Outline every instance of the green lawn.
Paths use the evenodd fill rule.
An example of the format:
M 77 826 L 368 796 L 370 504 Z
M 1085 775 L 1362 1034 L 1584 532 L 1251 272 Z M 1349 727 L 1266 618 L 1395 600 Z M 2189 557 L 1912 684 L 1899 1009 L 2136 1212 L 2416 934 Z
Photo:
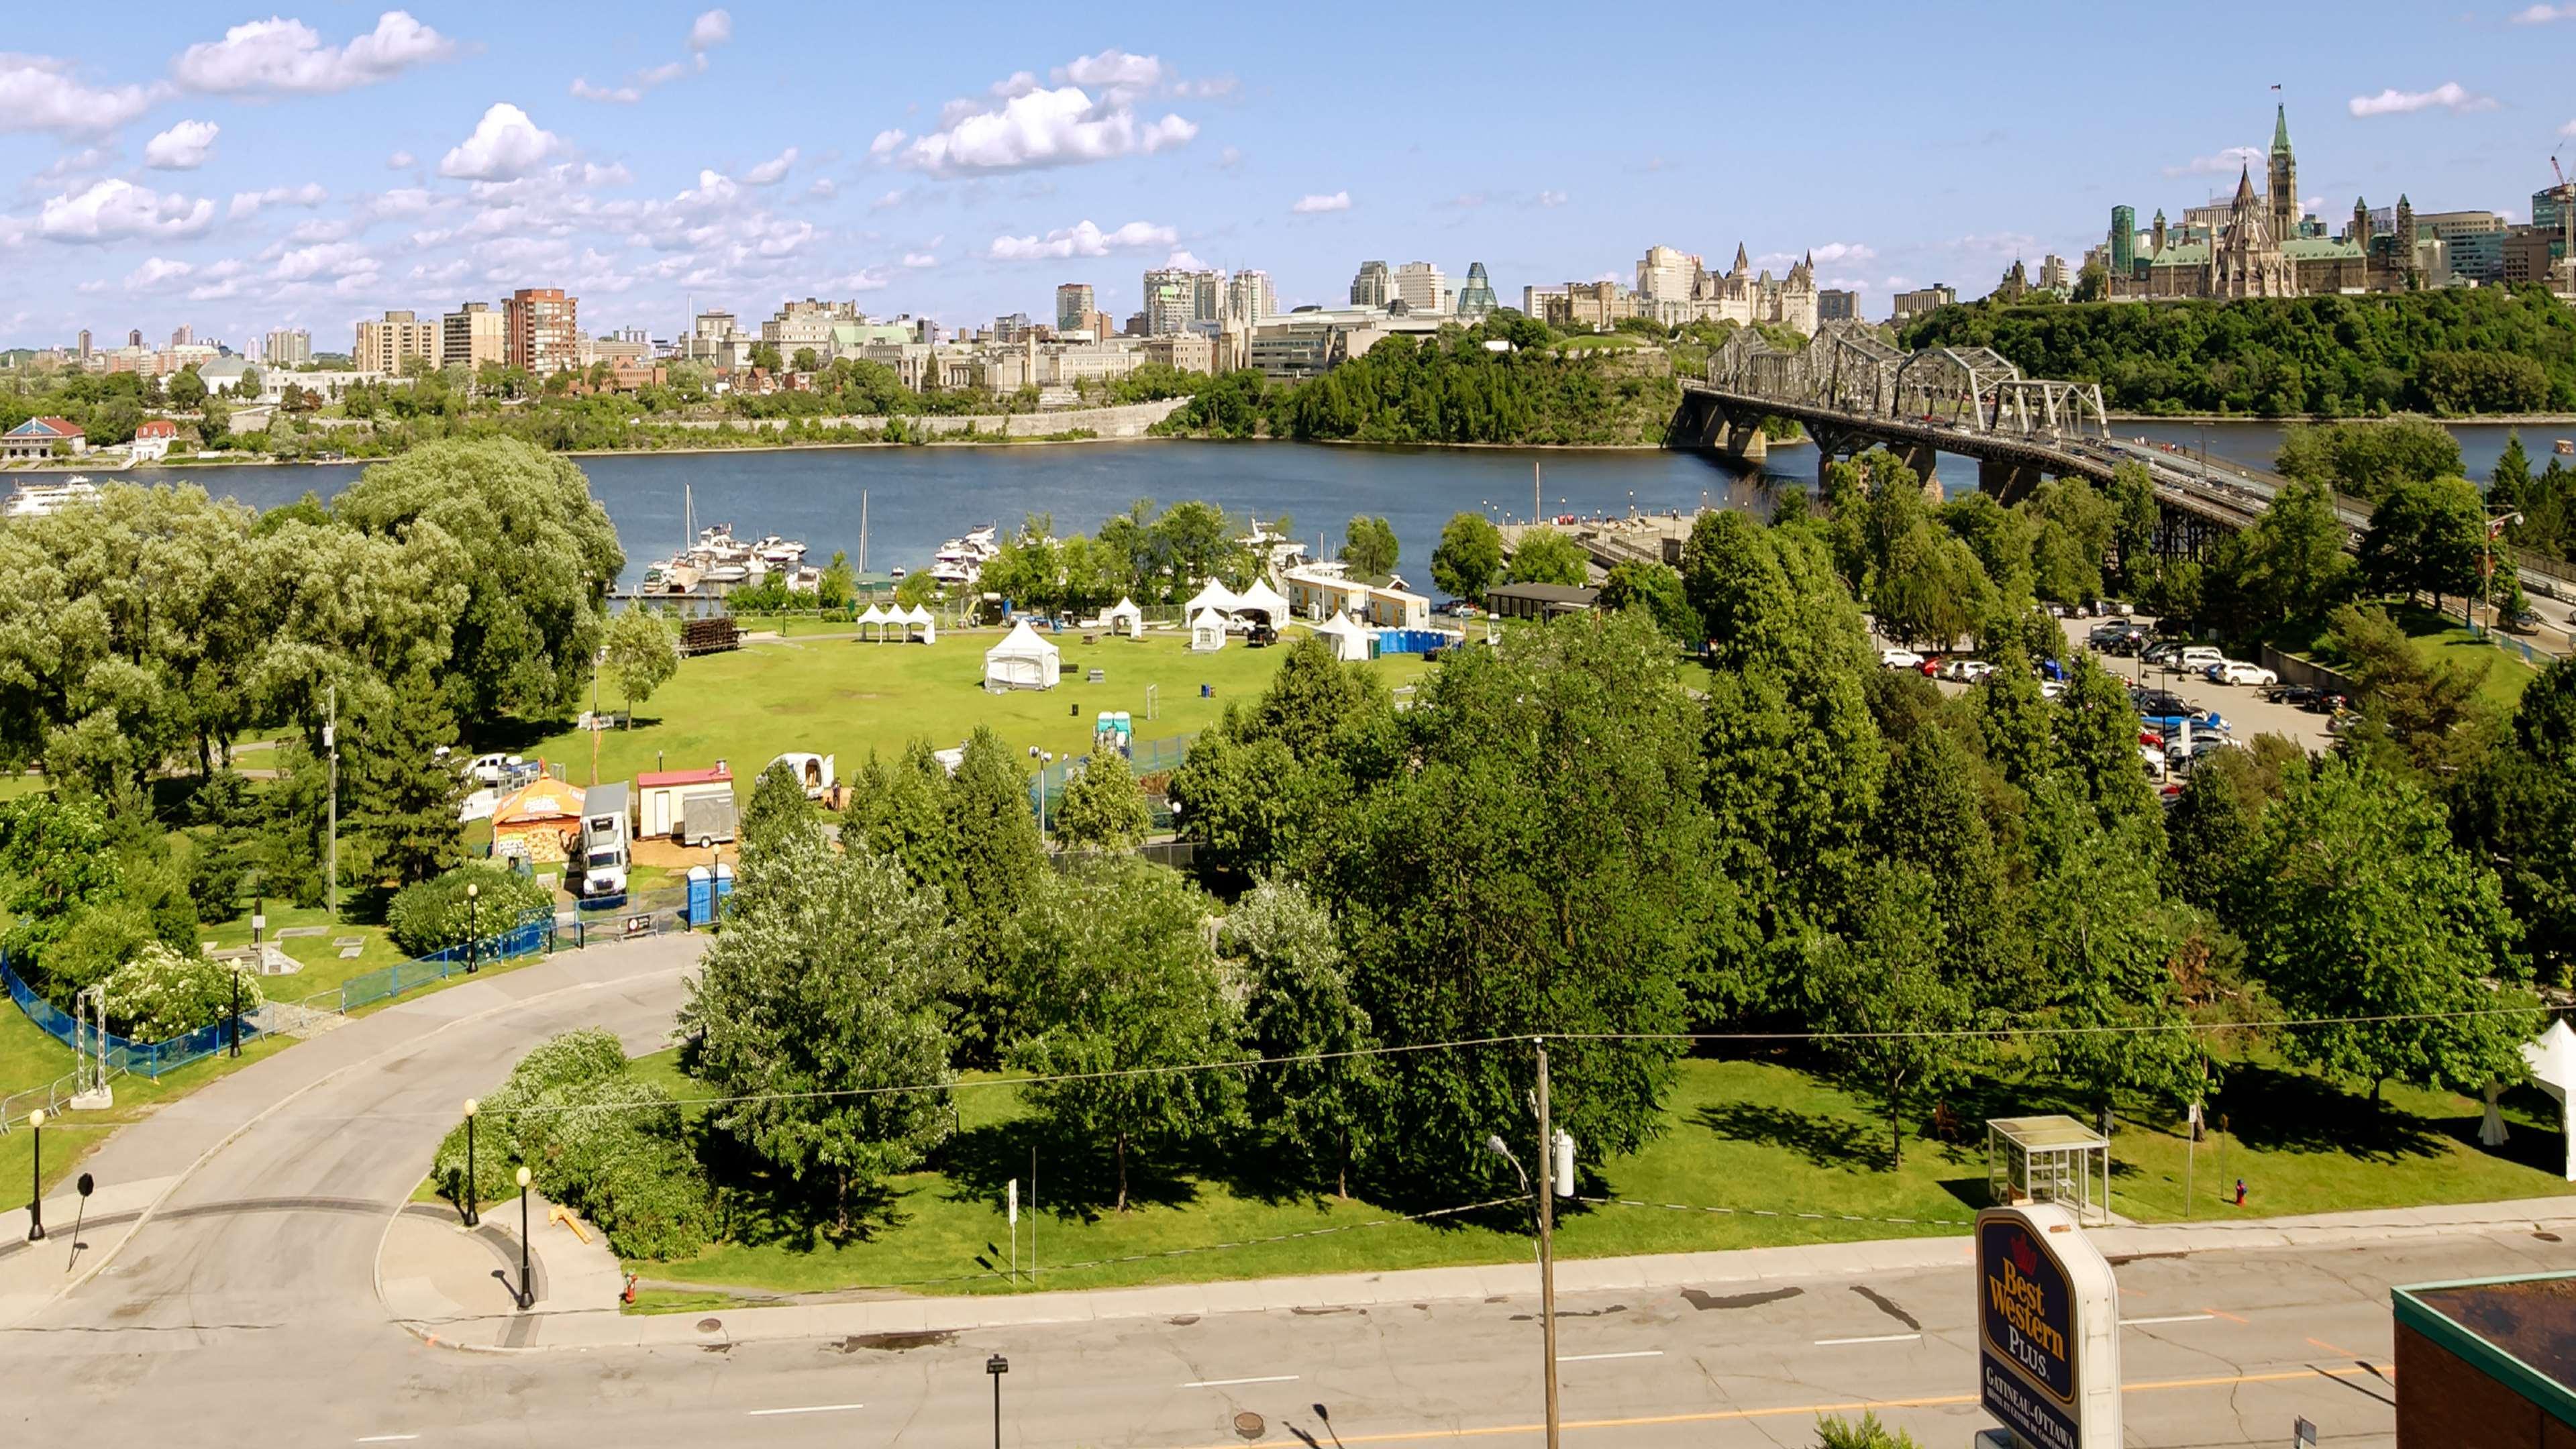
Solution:
M 43 1180 L 49 1189 L 73 1173 L 81 1161 L 118 1126 L 136 1120 L 173 1099 L 289 1045 L 284 1040 L 254 1040 L 245 1044 L 240 1060 L 219 1056 L 167 1073 L 158 1081 L 138 1076 L 121 1077 L 114 1082 L 115 1106 L 103 1112 L 65 1112 L 46 1127 Z M 10 1004 L 0 1003 L 0 1096 L 52 1082 L 72 1071 L 72 1052 Z M 35 1138 L 21 1123 L 0 1138 L 0 1200 L 14 1206 L 24 1202 Z M 23 1108 L 10 1112 L 14 1122 Z
M 854 777 L 872 750 L 892 757 L 918 736 L 943 749 L 962 743 L 978 724 L 989 724 L 1024 763 L 1030 745 L 1061 755 L 1089 753 L 1096 714 L 1128 710 L 1139 742 L 1194 733 L 1215 721 L 1225 704 L 1255 697 L 1275 671 L 1284 649 L 1246 649 L 1238 640 L 1211 654 L 1191 654 L 1181 633 L 1152 631 L 1143 641 L 1107 637 L 1087 647 L 1076 632 L 1054 637 L 1062 652 L 1062 682 L 1057 689 L 990 694 L 981 687 L 984 652 L 1002 637 L 997 630 L 942 632 L 936 644 L 875 643 L 841 639 L 786 640 L 683 661 L 678 674 L 638 711 L 635 728 L 606 731 L 599 739 L 599 779 L 618 780 L 658 768 L 697 768 L 724 758 L 734 770 L 738 794 L 747 797 L 762 765 L 782 752 L 797 750 L 837 755 L 842 778 Z M 562 728 L 523 747 L 577 782 L 590 780 L 592 737 L 586 732 Z M 1413 682 L 1426 667 L 1417 656 L 1382 660 L 1375 666 L 1392 687 Z M 1154 717 L 1147 720 L 1147 686 L 1159 687 Z M 1084 682 L 1092 667 L 1106 672 L 1102 685 Z
M 737 1226 L 746 1241 L 719 1245 L 686 1262 L 631 1264 L 645 1276 L 720 1292 L 786 1293 L 898 1287 L 930 1292 L 1004 1292 L 1010 1240 L 1001 1210 L 1003 1180 L 1019 1176 L 1026 1203 L 1032 1145 L 1038 1145 L 1039 1210 L 1022 1214 L 1022 1264 L 1034 1218 L 1045 1287 L 1075 1288 L 1524 1260 L 1530 1245 L 1496 1215 L 1442 1225 L 1389 1223 L 1387 1208 L 1293 1191 L 1242 1176 L 1252 1154 L 1223 1154 L 1186 1172 L 1158 1163 L 1138 1172 L 1138 1208 L 1123 1216 L 1108 1210 L 1101 1163 L 1054 1159 L 1006 1084 L 960 1090 L 961 1131 L 940 1154 L 940 1169 L 896 1179 L 869 1236 L 840 1246 L 801 1237 L 766 1238 L 756 1217 Z M 1981 1118 L 2057 1106 L 1993 1081 L 1953 1101 L 1970 1125 L 1955 1145 L 1908 1137 L 1902 1169 L 1888 1169 L 1886 1123 L 1865 1103 L 1804 1071 L 1774 1061 L 1692 1061 L 1684 1065 L 1664 1134 L 1636 1153 L 1586 1168 L 1585 1194 L 1685 1206 L 1578 1206 L 1559 1222 L 1559 1252 L 1575 1258 L 1959 1233 L 1986 1195 Z M 2366 1102 L 2288 1072 L 2240 1068 L 2212 1110 L 2229 1114 L 2231 1131 L 2201 1145 L 2194 1175 L 2196 1219 L 2235 1213 L 2220 1196 L 2237 1174 L 2249 1182 L 2249 1211 L 2274 1214 L 2548 1195 L 2566 1187 L 2547 1167 L 2560 1150 L 2547 1118 L 2508 1098 L 2514 1138 L 2499 1154 L 2475 1146 L 2478 1105 L 2456 1096 L 2392 1088 L 2385 1124 L 2370 1122 Z M 2124 1121 L 2114 1143 L 2114 1210 L 2141 1221 L 2181 1219 L 2185 1143 L 2171 1132 Z M 704 1094 L 663 1052 L 636 1068 L 685 1098 Z M 1061 1206 L 1052 1183 L 1083 1183 L 1082 1206 Z M 1330 1228 L 1350 1230 L 1282 1242 L 1251 1241 Z M 1763 1209 L 1777 1215 L 1707 1212 L 1708 1208 Z M 1104 1260 L 1198 1249 L 1124 1264 Z
M 2411 603 L 2388 608 L 2389 616 L 2403 628 L 2417 652 L 2429 664 L 2437 666 L 2450 660 L 2467 669 L 2486 669 L 2479 695 L 2508 712 L 2517 704 L 2526 686 L 2538 675 L 2533 668 L 2489 642 L 2473 635 L 2454 617 L 2438 614 Z M 2321 621 L 2287 626 L 2273 638 L 2274 646 L 2304 658 L 2313 658 L 2326 630 Z

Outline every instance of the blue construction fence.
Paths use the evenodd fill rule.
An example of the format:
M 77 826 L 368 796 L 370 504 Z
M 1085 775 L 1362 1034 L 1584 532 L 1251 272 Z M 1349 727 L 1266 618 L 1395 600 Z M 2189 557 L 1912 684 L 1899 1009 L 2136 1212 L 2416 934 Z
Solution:
M 340 987 L 338 1011 L 344 1013 L 465 972 L 468 966 L 509 959 L 555 948 L 555 918 L 551 906 L 531 908 L 512 926 L 486 934 L 470 944 L 461 943 L 423 957 L 406 960 L 350 979 Z
M 230 1041 L 234 1023 L 228 1020 L 202 1027 L 181 1036 L 157 1043 L 137 1043 L 111 1033 L 100 1035 L 82 1030 L 73 1019 L 29 987 L 13 970 L 4 953 L 0 953 L 0 977 L 13 1001 L 31 1021 L 77 1052 L 102 1048 L 109 1074 L 123 1072 L 155 1079 L 163 1073 L 218 1053 Z M 249 1041 L 261 1034 L 254 1022 L 241 1022 L 242 1040 Z
M 1087 755 L 1048 762 L 1029 780 L 1030 809 L 1044 822 L 1051 822 L 1061 807 L 1063 792 L 1068 782 L 1087 768 L 1092 756 Z M 1134 741 L 1128 755 L 1131 772 L 1139 778 L 1175 769 L 1185 762 L 1194 734 L 1148 741 Z M 1154 829 L 1169 828 L 1170 822 L 1158 806 Z

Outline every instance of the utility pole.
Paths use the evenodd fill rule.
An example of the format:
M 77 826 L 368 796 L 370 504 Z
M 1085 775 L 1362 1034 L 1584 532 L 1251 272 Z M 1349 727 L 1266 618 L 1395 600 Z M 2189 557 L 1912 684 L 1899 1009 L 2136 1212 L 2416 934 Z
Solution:
M 336 683 L 328 687 L 326 723 L 323 740 L 329 763 L 328 819 L 328 859 L 326 868 L 329 914 L 336 923 L 339 886 L 336 867 L 337 774 L 336 725 Z
M 1538 1122 L 1538 1168 L 1537 1199 L 1541 1285 L 1541 1314 L 1544 1360 L 1546 1449 L 1558 1449 L 1560 1423 L 1552 1243 L 1552 1209 L 1554 1158 L 1554 1139 L 1550 1111 L 1548 1059 L 1543 1037 L 1533 1038 L 1536 1057 L 1536 1107 Z

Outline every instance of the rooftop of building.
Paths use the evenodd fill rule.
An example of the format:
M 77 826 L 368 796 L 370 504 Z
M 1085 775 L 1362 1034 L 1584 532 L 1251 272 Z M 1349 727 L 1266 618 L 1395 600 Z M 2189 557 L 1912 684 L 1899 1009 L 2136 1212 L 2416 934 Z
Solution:
M 2576 1272 L 2401 1286 L 2391 1291 L 2396 1322 L 2512 1388 L 2563 1423 L 2576 1426 L 2576 1277 Z

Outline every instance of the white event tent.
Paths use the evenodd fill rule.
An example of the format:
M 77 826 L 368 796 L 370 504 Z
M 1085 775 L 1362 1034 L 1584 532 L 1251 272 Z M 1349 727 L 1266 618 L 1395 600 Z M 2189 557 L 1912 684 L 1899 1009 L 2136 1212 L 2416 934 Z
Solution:
M 870 628 L 878 630 L 877 637 L 881 643 L 883 636 L 883 627 L 887 620 L 887 611 L 875 603 L 871 604 L 858 615 L 855 622 L 863 637 Z
M 1203 610 L 1212 609 L 1221 614 L 1234 613 L 1239 606 L 1238 597 L 1220 580 L 1212 579 L 1184 605 L 1184 615 L 1194 621 Z
M 2560 1103 L 2567 1154 L 2564 1172 L 2565 1179 L 2576 1183 L 2576 1111 L 2569 1110 L 2570 1085 L 2576 1085 L 2576 1033 L 2564 1019 L 2555 1021 L 2537 1039 L 2519 1048 L 2535 1083 Z M 2482 1144 L 2498 1147 L 2506 1140 L 2506 1130 L 2496 1104 L 2500 1083 L 2489 1085 L 2485 1115 L 2478 1135 Z
M 909 612 L 901 615 L 901 621 L 906 629 L 906 638 L 909 639 L 911 630 L 920 629 L 923 643 L 936 643 L 936 626 L 934 617 L 924 606 L 914 605 Z
M 1224 617 L 1216 608 L 1210 607 L 1198 610 L 1192 618 L 1190 648 L 1191 652 L 1210 652 L 1222 649 L 1226 641 L 1226 629 Z
M 1122 596 L 1118 603 L 1102 613 L 1099 622 L 1102 628 L 1112 633 L 1122 633 L 1132 638 L 1142 638 L 1144 624 L 1142 610 L 1128 597 Z
M 1022 619 L 1005 639 L 986 651 L 984 685 L 988 691 L 998 692 L 1009 689 L 1051 689 L 1059 683 L 1060 653 L 1056 646 L 1038 636 L 1026 619 Z
M 1343 661 L 1366 661 L 1369 657 L 1370 632 L 1344 614 L 1336 612 L 1323 622 L 1314 626 L 1314 632 L 1332 646 L 1337 659 Z
M 1256 579 L 1249 589 L 1236 596 L 1234 609 L 1236 613 L 1259 612 L 1265 615 L 1269 624 L 1275 628 L 1289 621 L 1292 611 L 1290 601 L 1280 594 L 1265 581 Z

